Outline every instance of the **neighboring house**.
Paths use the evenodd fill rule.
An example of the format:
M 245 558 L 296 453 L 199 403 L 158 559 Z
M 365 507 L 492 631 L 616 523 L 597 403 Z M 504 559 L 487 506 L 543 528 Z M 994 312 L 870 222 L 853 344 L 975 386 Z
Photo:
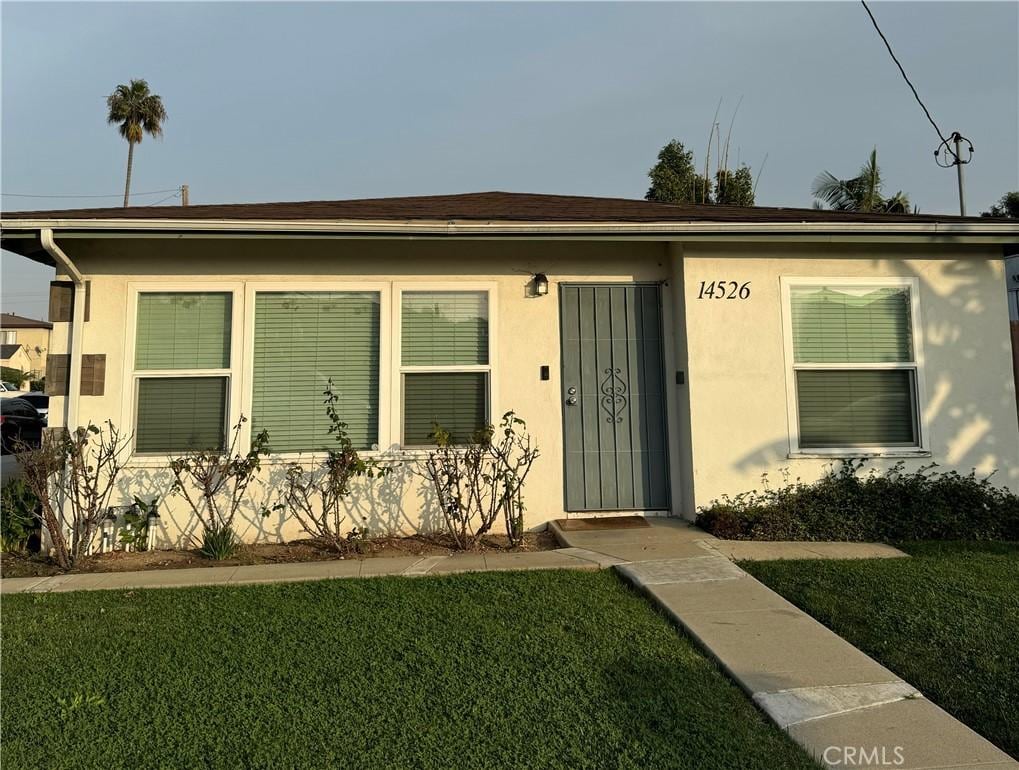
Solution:
M 45 321 L 31 319 L 3 312 L 0 316 L 0 344 L 4 345 L 3 365 L 18 368 L 34 377 L 40 377 L 44 374 L 52 324 Z M 18 345 L 23 355 L 9 357 L 6 351 L 10 345 Z M 6 362 L 10 359 L 20 361 L 19 365 Z
M 442 516 L 408 465 L 419 461 L 435 421 L 461 436 L 512 408 L 525 420 L 542 453 L 527 482 L 527 525 L 534 527 L 554 518 L 621 511 L 657 512 L 689 517 L 714 498 L 760 487 L 762 474 L 811 480 L 840 458 L 865 456 L 876 469 L 939 464 L 944 470 L 995 472 L 995 481 L 1019 490 L 1019 438 L 1003 279 L 1003 244 L 1018 240 L 1015 221 L 931 215 L 881 215 L 812 210 L 659 204 L 630 200 L 501 193 L 324 202 L 23 212 L 3 214 L 3 247 L 57 268 L 53 316 L 50 426 L 113 420 L 134 442 L 121 500 L 158 495 L 164 499 L 162 539 L 180 543 L 196 525 L 168 492 L 167 457 L 191 448 L 226 444 L 230 427 L 247 415 L 239 450 L 246 450 L 252 431 L 268 430 L 275 455 L 263 471 L 270 491 L 290 459 L 329 444 L 321 393 L 331 377 L 340 398 L 338 407 L 356 446 L 401 459 L 398 471 L 359 490 L 352 505 L 373 531 L 435 527 Z M 296 525 L 246 511 L 240 534 L 248 539 L 300 536 Z
M 24 346 L 19 344 L 0 344 L 0 365 L 19 370 L 25 373 L 30 373 L 32 362 Z M 20 387 L 22 382 L 14 383 Z

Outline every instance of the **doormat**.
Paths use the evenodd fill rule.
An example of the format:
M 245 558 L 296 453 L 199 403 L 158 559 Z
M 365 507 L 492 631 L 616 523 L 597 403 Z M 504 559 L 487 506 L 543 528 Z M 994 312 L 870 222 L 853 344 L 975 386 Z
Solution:
M 614 516 L 612 517 L 561 519 L 554 522 L 564 531 L 585 531 L 642 528 L 651 527 L 646 519 L 640 516 Z

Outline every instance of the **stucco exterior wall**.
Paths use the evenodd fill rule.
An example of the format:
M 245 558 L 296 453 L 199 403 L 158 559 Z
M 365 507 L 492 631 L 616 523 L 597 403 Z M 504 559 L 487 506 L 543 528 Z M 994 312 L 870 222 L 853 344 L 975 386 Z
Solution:
M 84 325 L 83 352 L 107 354 L 105 395 L 79 397 L 81 421 L 112 421 L 129 430 L 132 418 L 131 367 L 132 289 L 176 287 L 197 290 L 240 284 L 242 301 L 257 284 L 300 284 L 329 289 L 331 284 L 440 282 L 491 283 L 496 289 L 492 417 L 513 408 L 523 417 L 542 452 L 528 482 L 526 526 L 534 529 L 564 515 L 558 283 L 566 282 L 663 282 L 672 513 L 689 517 L 714 498 L 759 487 L 762 472 L 777 480 L 783 468 L 806 481 L 820 476 L 831 459 L 791 456 L 780 282 L 783 277 L 843 278 L 889 276 L 917 278 L 927 399 L 921 404 L 930 453 L 903 460 L 910 469 L 932 462 L 961 471 L 996 472 L 995 481 L 1019 489 L 1019 437 L 1001 256 L 997 247 L 806 244 L 789 245 L 638 242 L 297 239 L 63 239 L 60 244 L 92 282 L 91 320 Z M 385 480 L 359 486 L 352 498 L 351 526 L 364 522 L 374 532 L 430 530 L 441 524 L 431 496 L 413 472 L 415 454 L 397 455 L 401 467 Z M 184 545 L 201 527 L 180 499 L 167 496 L 171 483 L 165 458 L 132 458 L 117 491 L 116 504 L 128 504 L 133 496 L 163 498 L 160 545 Z M 246 541 L 302 538 L 297 521 L 257 515 L 257 508 L 275 502 L 274 490 L 285 469 L 284 457 L 267 461 L 251 506 L 243 510 L 236 528 Z M 750 282 L 751 296 L 745 300 L 696 299 L 701 281 Z M 231 421 L 250 408 L 251 374 L 240 364 Z M 529 282 L 534 272 L 546 272 L 551 284 L 547 297 L 530 297 Z M 49 347 L 56 352 L 66 351 L 70 324 L 55 324 Z M 382 392 L 380 412 L 398 421 L 399 405 Z M 235 328 L 235 343 L 244 346 L 251 327 L 243 320 Z M 53 398 L 50 424 L 59 424 L 64 398 Z M 886 469 L 900 458 L 873 458 L 873 466 Z M 551 380 L 540 380 L 540 366 L 550 367 Z M 235 308 L 239 320 L 248 318 L 247 307 Z M 383 338 L 383 367 L 389 343 Z
M 537 529 L 550 519 L 563 517 L 560 349 L 557 284 L 570 281 L 668 281 L 672 269 L 663 243 L 481 242 L 315 240 L 108 240 L 101 242 L 66 239 L 59 243 L 92 282 L 91 314 L 83 335 L 83 352 L 107 354 L 105 395 L 80 397 L 80 420 L 98 422 L 108 419 L 129 428 L 133 401 L 130 392 L 129 330 L 134 321 L 130 309 L 130 290 L 143 284 L 182 283 L 193 290 L 209 289 L 219 283 L 285 282 L 311 284 L 327 291 L 334 282 L 493 282 L 496 287 L 496 330 L 492 414 L 495 419 L 512 408 L 525 420 L 542 453 L 528 480 L 526 526 Z M 352 498 L 353 527 L 363 515 L 371 532 L 427 530 L 439 527 L 439 513 L 412 470 L 413 456 L 401 456 L 404 465 L 383 481 L 362 485 Z M 180 498 L 166 497 L 170 484 L 165 459 L 135 458 L 121 480 L 116 503 L 127 504 L 133 495 L 164 498 L 160 544 L 179 545 L 201 530 Z M 236 528 L 245 541 L 291 539 L 305 536 L 296 521 L 283 522 L 277 513 L 264 520 L 249 508 Z M 285 471 L 283 462 L 269 461 L 254 496 L 256 505 L 273 502 L 273 487 Z M 551 286 L 547 297 L 529 297 L 529 283 L 534 272 L 547 272 Z M 236 420 L 251 388 L 250 373 L 240 368 L 233 375 L 241 378 L 241 399 L 230 411 Z M 66 350 L 69 323 L 54 325 L 54 350 Z M 399 410 L 383 393 L 380 413 L 389 410 L 396 420 Z M 550 366 L 551 380 L 540 380 L 540 366 Z M 55 397 L 51 414 L 60 413 L 64 399 Z M 234 308 L 246 319 L 247 308 Z M 389 344 L 383 339 L 383 358 Z
M 854 247 L 824 243 L 780 246 L 687 244 L 682 249 L 682 281 L 684 285 L 687 351 L 689 356 L 690 442 L 693 461 L 692 482 L 687 489 L 699 507 L 720 496 L 760 488 L 762 474 L 779 483 L 782 469 L 806 481 L 819 477 L 832 460 L 818 457 L 791 457 L 787 388 L 790 376 L 785 359 L 780 282 L 782 277 L 839 278 L 895 276 L 918 279 L 921 346 L 925 357 L 926 400 L 919 404 L 929 443 L 929 456 L 903 459 L 909 469 L 936 462 L 944 469 L 985 474 L 995 471 L 994 482 L 1019 490 L 1019 438 L 1000 247 L 903 246 L 877 243 Z M 751 297 L 746 300 L 697 299 L 701 281 L 751 282 Z M 870 459 L 870 465 L 884 470 L 901 459 L 896 457 Z

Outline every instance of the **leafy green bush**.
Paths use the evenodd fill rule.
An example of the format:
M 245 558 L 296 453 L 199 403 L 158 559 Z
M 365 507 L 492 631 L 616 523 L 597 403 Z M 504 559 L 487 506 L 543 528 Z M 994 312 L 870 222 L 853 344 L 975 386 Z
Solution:
M 773 488 L 764 473 L 762 489 L 724 497 L 699 510 L 696 523 L 709 532 L 724 539 L 749 540 L 837 540 L 862 541 L 943 540 L 1019 540 L 1019 495 L 991 484 L 989 477 L 937 471 L 935 463 L 907 473 L 901 462 L 882 475 L 874 469 L 861 475 L 864 460 L 848 460 L 830 468 L 823 478 L 809 485 L 798 479 L 790 482 L 787 470 L 783 472 L 783 485 Z
M 22 479 L 15 479 L 3 485 L 0 495 L 0 551 L 6 552 L 23 549 L 32 531 L 38 527 L 38 518 L 36 514 L 39 501 Z

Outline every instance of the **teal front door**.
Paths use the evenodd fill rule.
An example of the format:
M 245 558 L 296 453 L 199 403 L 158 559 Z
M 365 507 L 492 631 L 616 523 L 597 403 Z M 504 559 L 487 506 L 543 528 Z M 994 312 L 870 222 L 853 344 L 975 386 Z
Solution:
M 658 510 L 669 509 L 669 482 L 662 329 L 661 290 L 658 284 L 561 284 L 560 289 L 562 364 L 562 397 L 565 467 L 565 506 L 567 511 Z

